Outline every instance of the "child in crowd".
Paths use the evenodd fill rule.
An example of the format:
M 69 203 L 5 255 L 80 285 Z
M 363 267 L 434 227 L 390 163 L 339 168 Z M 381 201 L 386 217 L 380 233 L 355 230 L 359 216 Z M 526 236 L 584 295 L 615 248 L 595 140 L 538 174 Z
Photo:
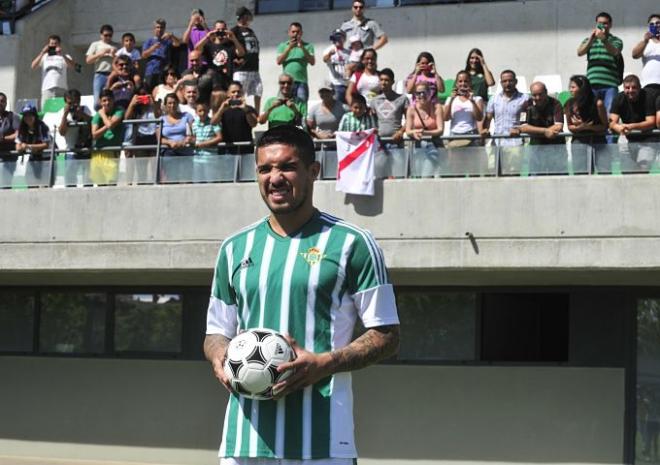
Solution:
M 123 55 L 128 56 L 131 60 L 132 65 L 132 69 L 135 73 L 139 72 L 139 61 L 141 58 L 141 54 L 140 50 L 136 46 L 136 41 L 135 36 L 129 32 L 122 35 L 122 43 L 123 47 L 116 52 L 116 56 L 120 56 Z
M 350 53 L 348 63 L 346 66 L 346 77 L 349 78 L 357 71 L 360 71 L 362 65 L 361 60 L 364 49 L 363 44 L 359 36 L 355 35 L 349 37 L 349 43 Z
M 352 100 L 349 112 L 345 113 L 342 118 L 339 125 L 338 131 L 349 131 L 353 132 L 358 131 L 363 131 L 374 128 L 377 128 L 377 119 L 371 112 L 367 111 L 367 103 L 365 97 L 359 94 L 354 94 Z
M 211 169 L 212 157 L 217 154 L 217 146 L 222 140 L 222 134 L 220 125 L 212 124 L 209 114 L 209 107 L 207 103 L 198 102 L 195 107 L 196 116 L 192 125 L 192 134 L 194 138 L 193 179 L 196 182 L 206 182 L 213 181 Z

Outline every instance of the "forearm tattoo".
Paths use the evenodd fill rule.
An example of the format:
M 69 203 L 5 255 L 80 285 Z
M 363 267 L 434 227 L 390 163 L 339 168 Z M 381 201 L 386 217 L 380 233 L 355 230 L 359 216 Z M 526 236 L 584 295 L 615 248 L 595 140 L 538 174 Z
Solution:
M 212 363 L 216 358 L 225 356 L 223 355 L 229 343 L 230 339 L 222 335 L 218 334 L 214 334 L 212 335 L 206 335 L 204 342 L 204 353 L 207 359 Z
M 371 328 L 347 346 L 330 353 L 334 363 L 334 372 L 350 371 L 363 368 L 394 355 L 398 352 L 399 344 L 399 325 L 389 325 L 375 328 Z

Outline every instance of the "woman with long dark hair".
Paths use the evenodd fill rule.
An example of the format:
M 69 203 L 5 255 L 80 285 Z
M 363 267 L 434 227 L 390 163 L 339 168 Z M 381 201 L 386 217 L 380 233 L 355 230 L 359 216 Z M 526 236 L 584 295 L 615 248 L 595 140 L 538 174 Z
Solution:
M 591 85 L 587 77 L 583 75 L 575 75 L 570 78 L 569 91 L 572 97 L 564 104 L 564 112 L 566 116 L 569 131 L 574 134 L 573 139 L 573 143 L 600 144 L 606 143 L 605 134 L 607 127 L 607 117 L 604 102 L 594 96 Z
M 346 100 L 349 106 L 352 104 L 352 98 L 354 94 L 359 94 L 363 96 L 369 105 L 371 101 L 381 90 L 377 67 L 377 53 L 373 48 L 368 48 L 363 51 L 361 58 L 361 63 L 363 66 L 363 70 L 357 71 L 351 76 L 346 93 Z
M 475 96 L 480 96 L 486 103 L 488 100 L 488 87 L 495 85 L 495 80 L 485 61 L 482 51 L 477 48 L 472 48 L 468 54 L 466 61 L 465 70 L 470 74 L 472 85 L 472 91 Z
M 406 79 L 406 92 L 413 95 L 412 99 L 413 103 L 417 100 L 414 91 L 417 84 L 421 83 L 425 83 L 428 91 L 428 97 L 433 104 L 437 103 L 437 96 L 438 92 L 444 92 L 445 86 L 443 80 L 437 71 L 434 58 L 432 54 L 428 52 L 421 52 L 418 56 L 416 62 L 415 69 Z
M 29 153 L 32 163 L 30 163 L 34 176 L 39 183 L 42 171 L 43 152 L 47 149 L 51 139 L 48 127 L 44 122 L 40 120 L 36 108 L 28 105 L 22 109 L 22 116 L 17 133 L 16 140 L 16 150 L 22 153 Z

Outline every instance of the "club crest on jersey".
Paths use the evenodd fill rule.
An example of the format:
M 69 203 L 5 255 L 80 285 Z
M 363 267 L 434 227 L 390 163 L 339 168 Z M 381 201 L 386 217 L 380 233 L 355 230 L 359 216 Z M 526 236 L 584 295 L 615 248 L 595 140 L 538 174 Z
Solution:
M 317 265 L 323 259 L 327 256 L 322 254 L 321 250 L 315 247 L 311 247 L 305 252 L 301 252 L 300 254 L 305 261 L 311 266 Z

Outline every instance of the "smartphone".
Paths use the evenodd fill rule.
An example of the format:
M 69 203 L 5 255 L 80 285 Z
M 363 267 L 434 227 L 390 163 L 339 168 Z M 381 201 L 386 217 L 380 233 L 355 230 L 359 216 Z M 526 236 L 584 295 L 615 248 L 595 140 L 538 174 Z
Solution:
M 239 106 L 242 104 L 242 100 L 238 99 L 230 99 L 229 101 L 229 105 L 232 106 Z
M 56 55 L 56 47 L 48 47 L 48 55 L 51 56 Z
M 596 28 L 602 31 L 603 29 L 604 31 L 605 27 L 603 24 L 599 23 L 597 23 Z
M 140 104 L 145 105 L 149 104 L 149 96 L 147 95 L 141 95 L 137 97 L 137 103 Z
M 655 37 L 659 35 L 660 29 L 656 24 L 649 24 L 649 33 Z

